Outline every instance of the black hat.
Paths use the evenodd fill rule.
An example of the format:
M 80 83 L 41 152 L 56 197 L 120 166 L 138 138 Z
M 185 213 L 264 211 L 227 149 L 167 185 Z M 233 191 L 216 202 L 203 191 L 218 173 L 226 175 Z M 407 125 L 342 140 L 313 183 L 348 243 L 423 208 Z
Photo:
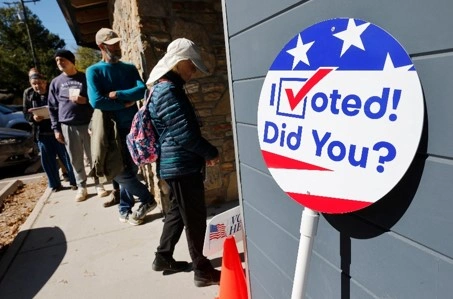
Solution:
M 58 57 L 62 57 L 70 61 L 74 64 L 75 64 L 75 58 L 74 54 L 70 51 L 65 49 L 59 49 L 61 50 L 57 50 L 54 56 L 54 58 Z

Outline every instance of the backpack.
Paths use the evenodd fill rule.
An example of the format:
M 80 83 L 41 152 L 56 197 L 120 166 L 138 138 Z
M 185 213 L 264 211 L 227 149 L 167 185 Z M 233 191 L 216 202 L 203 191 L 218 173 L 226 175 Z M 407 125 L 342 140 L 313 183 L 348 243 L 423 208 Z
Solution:
M 156 133 L 148 107 L 154 87 L 149 93 L 144 104 L 136 113 L 133 119 L 130 131 L 126 138 L 126 143 L 132 159 L 134 163 L 139 166 L 157 161 L 159 155 L 158 144 L 156 144 Z

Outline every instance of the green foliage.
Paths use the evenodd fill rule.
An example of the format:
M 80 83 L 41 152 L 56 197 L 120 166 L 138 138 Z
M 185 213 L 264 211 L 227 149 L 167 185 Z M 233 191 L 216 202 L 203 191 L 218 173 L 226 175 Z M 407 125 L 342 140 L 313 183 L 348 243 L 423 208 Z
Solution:
M 101 54 L 99 50 L 95 50 L 91 48 L 83 47 L 78 47 L 75 53 L 76 59 L 76 64 L 77 70 L 84 72 L 85 72 L 88 67 L 93 64 L 98 62 L 101 58 Z
M 14 93 L 17 97 L 22 97 L 22 93 L 25 88 L 29 87 L 28 74 L 29 69 L 35 66 L 26 27 L 24 23 L 19 21 L 16 13 L 21 10 L 21 6 L 14 7 L 0 8 L 0 89 L 6 89 Z M 49 32 L 42 24 L 39 18 L 35 15 L 26 7 L 29 30 L 38 63 L 38 69 L 50 80 L 60 73 L 56 66 L 53 55 L 57 48 L 65 48 L 65 42 L 56 35 Z

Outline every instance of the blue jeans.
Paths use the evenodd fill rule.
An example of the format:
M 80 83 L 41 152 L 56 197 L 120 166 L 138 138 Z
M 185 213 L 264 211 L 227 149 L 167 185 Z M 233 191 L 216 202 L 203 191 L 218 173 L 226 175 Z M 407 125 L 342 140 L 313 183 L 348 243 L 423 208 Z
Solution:
M 126 135 L 129 133 L 130 129 L 120 129 L 119 131 L 121 140 L 121 144 L 123 148 L 122 152 L 124 168 L 122 172 L 113 179 L 120 184 L 120 197 L 119 210 L 120 214 L 131 212 L 134 205 L 135 201 L 133 196 L 137 196 L 142 204 L 149 203 L 155 201 L 153 197 L 146 186 L 138 180 L 137 176 L 138 168 L 132 160 L 129 153 L 127 149 L 126 140 Z
M 41 155 L 41 163 L 44 170 L 46 174 L 48 179 L 48 183 L 50 188 L 57 188 L 61 186 L 57 162 L 56 157 L 58 156 L 61 161 L 65 166 L 68 172 L 69 180 L 71 185 L 76 185 L 75 177 L 73 171 L 69 156 L 64 145 L 60 143 L 56 140 L 54 134 L 50 135 L 40 135 L 37 142 Z

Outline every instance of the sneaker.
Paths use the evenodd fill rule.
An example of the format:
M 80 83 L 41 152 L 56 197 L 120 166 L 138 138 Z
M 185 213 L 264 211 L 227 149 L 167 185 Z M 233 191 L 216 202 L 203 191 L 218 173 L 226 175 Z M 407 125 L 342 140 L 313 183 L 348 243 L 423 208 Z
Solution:
M 87 198 L 87 191 L 86 187 L 80 187 L 79 189 L 78 187 L 77 193 L 75 199 L 78 202 L 85 201 Z
M 108 195 L 109 193 L 105 190 L 103 185 L 101 184 L 99 184 L 95 187 L 98 197 L 104 197 Z
M 196 287 L 204 287 L 212 285 L 217 285 L 220 283 L 220 279 L 221 273 L 220 271 L 212 268 L 213 269 L 203 270 L 195 270 L 194 277 L 194 283 Z
M 72 190 L 76 190 L 79 188 L 75 185 L 70 185 L 70 189 Z
M 157 207 L 157 204 L 154 200 L 153 202 L 144 204 L 140 204 L 139 208 L 133 213 L 129 219 L 129 223 L 133 225 L 138 225 L 142 224 L 144 219 L 146 215 L 147 214 Z
M 127 223 L 129 218 L 129 215 L 132 214 L 128 211 L 124 212 L 120 212 L 119 221 L 123 223 Z
M 139 219 L 134 217 L 134 213 L 132 213 L 129 218 L 128 221 L 129 224 L 136 226 L 141 225 L 144 221 L 144 219 Z
M 172 258 L 165 258 L 161 255 L 160 254 L 156 254 L 156 256 L 154 260 L 152 265 L 152 269 L 155 271 L 164 271 L 173 273 L 185 271 L 190 271 L 190 265 L 188 262 L 182 261 L 176 261 Z
M 107 201 L 103 203 L 103 205 L 105 208 L 110 207 L 114 205 L 119 204 L 120 198 L 120 191 L 118 190 L 113 190 L 110 195 L 110 200 Z

